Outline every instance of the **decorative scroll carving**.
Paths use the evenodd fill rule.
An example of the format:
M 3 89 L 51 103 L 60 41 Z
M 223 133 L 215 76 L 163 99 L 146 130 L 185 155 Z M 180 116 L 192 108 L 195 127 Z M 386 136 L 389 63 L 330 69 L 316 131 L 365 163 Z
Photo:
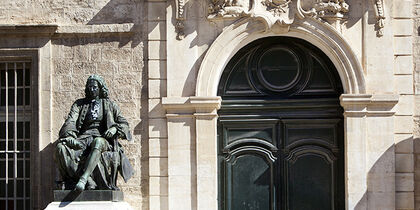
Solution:
M 384 4 L 383 0 L 375 0 L 375 12 L 377 21 L 376 25 L 377 29 L 377 35 L 378 37 L 382 37 L 383 35 L 383 31 L 385 19 L 384 8 Z
M 341 20 L 345 18 L 345 13 L 349 12 L 349 5 L 343 0 L 212 0 L 209 6 L 209 19 L 222 18 L 231 18 L 249 16 L 261 20 L 266 26 L 266 30 L 271 30 L 277 33 L 283 33 L 288 31 L 289 27 L 294 21 L 295 16 L 301 19 L 308 17 L 318 18 L 328 22 L 329 23 L 333 23 Z M 305 3 L 305 8 L 302 7 L 302 3 Z
M 184 38 L 184 32 L 185 10 L 185 0 L 175 0 L 176 2 L 176 22 L 175 29 L 177 33 L 177 39 L 180 40 Z

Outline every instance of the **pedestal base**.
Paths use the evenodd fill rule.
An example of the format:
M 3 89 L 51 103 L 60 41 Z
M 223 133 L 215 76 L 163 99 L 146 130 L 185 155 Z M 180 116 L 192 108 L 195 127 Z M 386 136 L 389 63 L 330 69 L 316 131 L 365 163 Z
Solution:
M 127 203 L 123 201 L 123 192 L 119 191 L 103 190 L 88 190 L 80 192 L 79 191 L 61 190 L 54 190 L 54 201 L 47 206 L 46 210 L 133 210 L 133 208 Z
M 53 202 L 49 204 L 45 210 L 95 210 L 93 209 L 102 210 L 133 210 L 133 209 L 128 203 L 121 201 L 117 202 L 107 201 L 74 201 L 72 202 Z
M 115 202 L 124 200 L 123 193 L 122 191 L 102 190 L 87 190 L 79 192 L 80 191 L 62 190 L 54 190 L 54 201 L 64 202 L 81 201 L 111 201 Z

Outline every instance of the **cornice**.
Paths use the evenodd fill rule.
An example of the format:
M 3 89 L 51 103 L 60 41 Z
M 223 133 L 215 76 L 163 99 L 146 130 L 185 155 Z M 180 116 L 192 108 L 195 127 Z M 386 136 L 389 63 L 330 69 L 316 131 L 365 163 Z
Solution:
M 192 96 L 194 97 L 168 97 L 162 98 L 162 104 L 164 108 L 165 108 L 167 112 L 167 116 L 171 116 L 184 115 L 189 113 L 195 116 L 213 115 L 217 115 L 217 110 L 220 109 L 221 103 L 221 97 L 198 97 Z
M 399 96 L 392 94 L 377 95 L 363 94 L 344 94 L 340 96 L 340 103 L 344 109 L 346 116 L 362 116 L 366 115 L 383 116 L 391 116 L 395 114 L 395 110 L 394 109 L 399 100 Z
M 0 25 L 0 36 L 4 36 L 31 37 L 35 36 L 46 37 L 58 37 L 70 35 L 78 35 L 82 36 L 84 35 L 89 36 L 93 34 L 114 34 L 114 33 L 131 35 L 133 33 L 132 29 L 134 25 L 133 23 L 125 23 L 123 24 L 111 24 L 89 25 L 67 25 L 43 24 L 34 24 L 28 25 L 24 24 L 4 25 Z
M 20 24 L 2 24 L 4 25 L 0 25 L 0 36 L 44 36 L 48 37 L 52 36 L 55 32 L 58 26 L 59 25 L 51 24 Z

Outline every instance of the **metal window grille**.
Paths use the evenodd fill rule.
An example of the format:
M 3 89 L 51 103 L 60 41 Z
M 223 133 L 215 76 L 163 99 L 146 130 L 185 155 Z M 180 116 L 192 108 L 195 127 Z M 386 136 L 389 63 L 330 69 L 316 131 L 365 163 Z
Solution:
M 31 209 L 30 194 L 30 164 L 31 134 L 30 130 L 31 122 L 31 75 L 31 62 L 23 60 L 0 61 L 0 77 L 1 75 L 0 86 L 0 209 L 13 210 L 20 210 Z

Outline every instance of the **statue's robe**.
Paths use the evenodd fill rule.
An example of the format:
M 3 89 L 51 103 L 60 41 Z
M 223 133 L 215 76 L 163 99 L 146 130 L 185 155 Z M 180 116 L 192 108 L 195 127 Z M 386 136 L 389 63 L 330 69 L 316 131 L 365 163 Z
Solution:
M 108 147 L 107 151 L 102 152 L 101 159 L 97 167 L 91 176 L 98 186 L 98 189 L 114 189 L 116 180 L 112 180 L 111 168 L 118 171 L 122 176 L 125 182 L 133 176 L 134 171 L 121 146 L 116 139 L 114 140 L 108 140 Z M 60 151 L 56 153 L 56 160 L 63 178 L 65 182 L 77 182 L 81 174 L 84 167 L 84 162 L 89 154 L 90 148 L 75 149 L 65 145 L 65 151 Z M 92 141 L 93 137 L 86 137 L 86 135 L 81 135 L 83 126 L 86 121 L 86 117 L 89 111 L 91 101 L 84 99 L 78 99 L 72 106 L 68 116 L 59 133 L 60 139 L 71 136 L 80 141 Z M 104 132 L 105 131 L 112 127 L 117 128 L 117 137 L 131 141 L 132 137 L 129 130 L 129 126 L 127 120 L 122 116 L 119 108 L 116 103 L 108 99 L 102 99 L 102 104 L 103 116 L 101 124 L 102 128 L 100 130 Z

